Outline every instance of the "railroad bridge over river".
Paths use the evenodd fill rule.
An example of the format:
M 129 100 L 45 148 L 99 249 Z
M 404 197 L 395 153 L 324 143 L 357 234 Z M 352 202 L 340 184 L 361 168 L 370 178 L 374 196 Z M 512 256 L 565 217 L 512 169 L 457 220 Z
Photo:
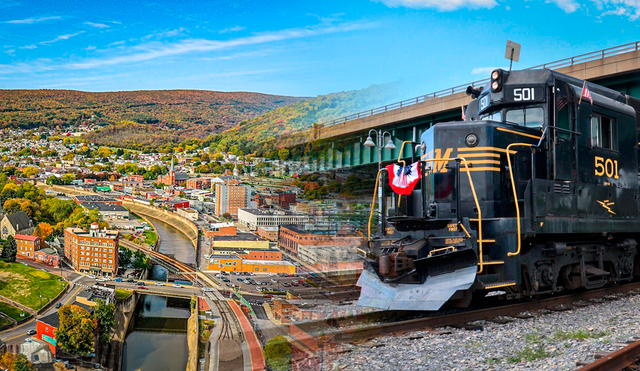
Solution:
M 311 128 L 294 133 L 287 141 L 293 145 L 312 145 L 314 155 L 310 162 L 312 171 L 335 170 L 378 163 L 379 157 L 378 150 L 374 147 L 365 147 L 364 143 L 370 129 L 390 131 L 397 150 L 386 149 L 382 150 L 382 162 L 397 159 L 403 141 L 417 141 L 423 132 L 436 123 L 461 119 L 461 106 L 466 106 L 472 99 L 464 92 L 468 86 L 481 87 L 488 82 L 489 78 L 439 91 L 374 109 L 354 114 L 331 121 L 315 125 Z M 640 41 L 633 43 L 617 46 L 532 67 L 530 69 L 549 68 L 565 74 L 599 84 L 624 93 L 640 98 Z M 411 157 L 410 146 L 406 146 L 402 157 Z

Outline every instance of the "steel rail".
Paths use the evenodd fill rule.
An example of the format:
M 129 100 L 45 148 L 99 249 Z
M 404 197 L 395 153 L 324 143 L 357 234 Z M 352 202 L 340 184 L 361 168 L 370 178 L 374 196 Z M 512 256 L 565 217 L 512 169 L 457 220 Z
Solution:
M 523 312 L 527 312 L 545 309 L 552 310 L 560 306 L 569 306 L 573 303 L 580 300 L 588 300 L 614 294 L 626 293 L 635 290 L 640 290 L 640 281 L 617 286 L 609 287 L 577 293 L 556 296 L 529 302 L 523 302 L 474 310 L 466 312 L 386 323 L 378 323 L 366 327 L 343 329 L 335 328 L 333 335 L 336 342 L 351 342 L 355 339 L 363 340 L 400 333 L 458 325 L 481 320 L 490 320 L 502 316 L 516 316 Z M 331 332 L 327 327 L 326 323 L 322 323 L 324 333 Z M 334 323 L 339 323 L 342 319 L 333 319 Z M 362 315 L 359 320 L 364 320 Z
M 636 363 L 640 360 L 640 341 L 637 341 L 625 347 L 604 357 L 597 360 L 592 363 L 582 367 L 577 371 L 616 371 L 623 370 Z

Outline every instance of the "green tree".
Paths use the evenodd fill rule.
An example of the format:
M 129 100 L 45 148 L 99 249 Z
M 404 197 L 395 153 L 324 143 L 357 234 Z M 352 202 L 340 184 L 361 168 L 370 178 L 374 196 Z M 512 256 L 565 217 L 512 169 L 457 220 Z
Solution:
M 145 253 L 139 250 L 136 250 L 134 254 L 133 267 L 136 269 L 144 270 L 145 269 L 149 269 L 153 266 L 152 265 L 150 260 Z
M 288 149 L 284 148 L 283 148 L 278 151 L 278 156 L 281 161 L 289 160 L 290 152 Z
M 18 354 L 12 368 L 13 371 L 35 371 L 35 369 L 31 362 L 28 361 L 27 357 L 23 354 Z
M 111 339 L 110 333 L 116 323 L 115 316 L 115 306 L 113 303 L 107 304 L 102 300 L 96 299 L 97 306 L 95 308 L 93 315 L 99 326 L 100 332 L 100 339 L 104 344 L 108 343 Z
M 17 245 L 13 236 L 8 236 L 3 245 L 2 253 L 0 254 L 0 258 L 6 262 L 15 262 L 17 253 Z
M 130 249 L 123 247 L 121 247 L 119 251 L 119 255 L 118 260 L 120 267 L 125 268 L 129 267 L 132 262 L 133 254 L 133 253 Z
M 54 333 L 58 345 L 68 352 L 75 355 L 85 355 L 94 351 L 94 332 L 97 325 L 97 321 L 91 317 L 90 313 L 84 309 L 76 305 L 63 305 L 58 311 L 60 319 L 60 326 Z
M 267 363 L 270 368 L 277 371 L 287 371 L 291 370 L 291 355 L 292 353 L 291 346 L 284 336 L 278 336 L 269 340 L 264 350 L 264 355 Z

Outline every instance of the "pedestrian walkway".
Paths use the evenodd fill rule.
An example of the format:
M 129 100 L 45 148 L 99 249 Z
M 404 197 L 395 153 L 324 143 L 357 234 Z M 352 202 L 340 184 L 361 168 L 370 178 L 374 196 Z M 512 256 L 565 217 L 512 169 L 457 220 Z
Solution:
M 229 300 L 228 302 L 239 320 L 242 327 L 249 350 L 251 358 L 252 371 L 263 371 L 265 367 L 265 362 L 261 346 L 251 325 L 239 306 L 233 301 Z

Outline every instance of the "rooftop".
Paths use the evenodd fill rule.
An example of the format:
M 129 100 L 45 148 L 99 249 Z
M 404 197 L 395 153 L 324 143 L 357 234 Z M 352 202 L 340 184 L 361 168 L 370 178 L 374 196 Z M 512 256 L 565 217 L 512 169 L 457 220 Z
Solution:
M 284 210 L 278 210 L 260 209 L 255 209 L 243 208 L 238 210 L 241 211 L 249 213 L 254 215 L 267 216 L 294 216 L 307 217 L 307 215 L 294 213 L 290 211 Z
M 41 238 L 40 237 L 27 235 L 17 234 L 13 237 L 16 239 L 21 240 L 36 241 Z
M 85 202 L 116 202 L 116 200 L 112 198 L 103 196 L 95 195 L 77 195 L 73 197 L 77 200 L 76 201 L 80 203 Z
M 215 236 L 213 237 L 213 241 L 266 241 L 266 240 L 253 234 L 249 233 L 237 233 L 236 235 L 230 236 Z
M 111 204 L 100 202 L 82 202 L 81 205 L 83 207 L 91 210 L 96 209 L 102 212 L 106 211 L 119 212 L 123 212 L 125 213 L 129 211 L 124 206 Z

